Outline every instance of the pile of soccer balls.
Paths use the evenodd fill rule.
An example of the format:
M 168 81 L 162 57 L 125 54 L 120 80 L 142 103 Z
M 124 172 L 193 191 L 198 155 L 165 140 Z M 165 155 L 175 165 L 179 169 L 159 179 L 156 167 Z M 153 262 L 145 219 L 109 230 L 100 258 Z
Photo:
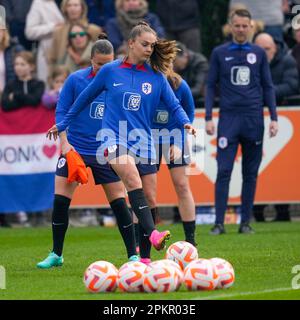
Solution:
M 152 262 L 147 266 L 140 262 L 128 262 L 122 265 L 119 270 L 112 264 L 106 261 L 97 261 L 91 264 L 86 270 L 84 274 L 84 283 L 88 291 L 93 293 L 104 292 L 113 292 L 118 288 L 124 292 L 168 292 L 177 291 L 180 287 L 184 283 L 188 290 L 210 290 L 228 288 L 233 285 L 235 277 L 232 265 L 227 261 L 220 258 L 204 259 L 198 258 L 198 252 L 196 248 L 188 242 L 182 241 L 178 241 L 170 246 L 167 251 L 165 259 Z

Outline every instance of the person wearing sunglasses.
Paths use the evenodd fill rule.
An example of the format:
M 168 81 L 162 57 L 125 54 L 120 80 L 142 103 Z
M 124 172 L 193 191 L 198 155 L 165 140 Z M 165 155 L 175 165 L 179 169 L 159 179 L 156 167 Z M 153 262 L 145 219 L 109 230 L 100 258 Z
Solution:
M 47 54 L 48 61 L 50 74 L 53 69 L 64 57 L 68 46 L 69 38 L 69 34 L 71 25 L 78 23 L 82 24 L 86 29 L 85 31 L 88 33 L 92 41 L 96 41 L 99 34 L 103 31 L 101 27 L 92 23 L 90 23 L 87 17 L 87 5 L 85 0 L 62 0 L 60 6 L 61 11 L 64 18 L 64 23 L 61 25 L 56 27 L 53 32 L 51 45 Z
M 83 25 L 79 23 L 75 23 L 70 27 L 68 35 L 68 47 L 65 56 L 59 61 L 58 65 L 64 65 L 68 68 L 70 72 L 74 72 L 80 69 L 87 67 L 90 63 L 90 54 L 93 43 L 89 35 L 86 30 L 86 29 Z

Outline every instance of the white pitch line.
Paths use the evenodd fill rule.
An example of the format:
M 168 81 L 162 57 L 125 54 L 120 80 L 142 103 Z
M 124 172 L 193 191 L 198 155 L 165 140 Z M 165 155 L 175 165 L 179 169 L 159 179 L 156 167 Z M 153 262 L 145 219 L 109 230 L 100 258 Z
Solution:
M 289 288 L 283 288 L 269 289 L 260 291 L 250 292 L 243 292 L 231 294 L 226 294 L 211 296 L 206 296 L 202 297 L 200 296 L 190 299 L 193 300 L 210 300 L 226 298 L 230 298 L 243 296 L 260 294 L 285 291 L 293 290 L 291 287 Z

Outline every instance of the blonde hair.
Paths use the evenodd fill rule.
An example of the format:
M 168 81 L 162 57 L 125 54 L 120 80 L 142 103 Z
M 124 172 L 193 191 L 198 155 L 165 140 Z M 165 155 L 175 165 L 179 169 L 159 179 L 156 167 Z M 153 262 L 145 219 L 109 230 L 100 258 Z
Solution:
M 88 9 L 85 1 L 83 0 L 79 0 L 82 8 L 82 14 L 80 19 L 81 19 L 87 22 L 87 15 Z M 67 11 L 66 7 L 67 9 L 68 2 L 71 0 L 63 0 L 60 7 L 61 7 L 61 11 L 66 19 L 68 20 Z
M 2 29 L 4 33 L 4 35 L 0 44 L 0 49 L 3 50 L 4 50 L 9 47 L 10 43 L 10 37 L 9 33 L 7 29 Z

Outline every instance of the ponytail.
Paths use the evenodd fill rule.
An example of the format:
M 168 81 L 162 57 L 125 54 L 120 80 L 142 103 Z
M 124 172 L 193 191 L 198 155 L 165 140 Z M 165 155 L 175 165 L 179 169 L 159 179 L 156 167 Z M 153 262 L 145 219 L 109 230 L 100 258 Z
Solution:
M 150 63 L 152 67 L 155 71 L 159 71 L 165 74 L 167 73 L 169 69 L 171 64 L 174 60 L 179 49 L 177 47 L 176 41 L 172 40 L 173 41 L 159 39 L 155 45 L 154 50 L 150 58 Z
M 161 72 L 165 74 L 168 72 L 170 64 L 174 61 L 177 53 L 181 49 L 177 48 L 177 41 L 172 41 L 160 39 L 159 38 L 154 47 L 153 53 L 150 58 L 150 64 L 153 69 L 157 72 Z M 140 21 L 131 31 L 129 35 L 129 40 L 134 40 L 143 33 L 146 32 L 151 33 L 157 37 L 156 33 L 149 25 L 149 24 L 144 21 Z

